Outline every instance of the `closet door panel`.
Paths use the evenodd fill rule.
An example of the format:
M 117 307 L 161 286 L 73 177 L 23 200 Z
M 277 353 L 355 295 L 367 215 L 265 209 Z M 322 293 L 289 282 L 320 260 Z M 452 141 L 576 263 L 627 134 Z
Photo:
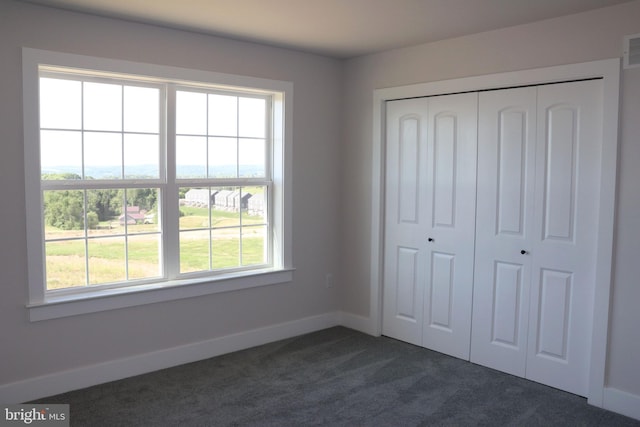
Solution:
M 498 130 L 496 152 L 497 158 L 496 207 L 496 235 L 524 236 L 524 223 L 525 195 L 527 149 L 529 141 L 527 133 L 531 114 L 522 107 L 518 108 L 510 107 L 504 110 L 496 113 Z M 526 90 L 521 92 L 530 92 Z
M 493 297 L 493 307 L 491 327 L 491 342 L 497 344 L 515 349 L 521 344 L 522 335 L 519 327 L 521 322 L 522 310 L 523 265 L 500 262 L 495 262 L 493 275 L 494 281 L 492 289 Z
M 537 217 L 531 246 L 532 280 L 528 356 L 526 374 L 527 378 L 583 396 L 588 392 L 589 361 L 596 257 L 600 170 L 600 155 L 602 132 L 602 82 L 598 80 L 541 86 L 538 91 L 538 119 L 536 173 L 538 177 L 535 198 L 540 213 Z
M 573 274 L 568 272 L 543 269 L 540 272 L 538 312 L 536 316 L 538 320 L 537 329 L 538 329 L 536 354 L 564 362 L 567 361 L 568 328 L 570 312 L 570 305 L 572 298 Z
M 455 112 L 445 111 L 436 115 L 431 119 L 432 129 L 432 141 L 433 158 L 432 166 L 433 181 L 432 185 L 433 193 L 433 210 L 432 214 L 433 222 L 433 227 L 453 227 L 455 223 L 455 203 L 456 171 L 457 160 L 456 155 L 458 142 L 456 132 L 456 124 L 457 118 Z
M 478 166 L 478 193 L 476 223 L 476 246 L 471 361 L 519 376 L 525 376 L 527 348 L 527 335 L 531 262 L 528 242 L 533 233 L 536 111 L 536 87 L 494 91 L 481 93 L 479 97 Z
M 446 354 L 469 360 L 472 299 L 475 220 L 476 161 L 477 151 L 477 93 L 429 97 L 427 157 L 426 195 L 430 225 L 426 235 L 429 273 L 425 291 L 423 339 L 423 346 Z
M 452 332 L 452 308 L 454 284 L 453 277 L 455 255 L 431 251 L 431 261 L 430 294 L 428 298 L 430 305 L 429 309 L 430 317 L 427 321 L 431 327 L 440 328 L 450 333 Z
M 387 127 L 385 227 L 383 318 L 383 334 L 395 338 L 418 345 L 422 345 L 423 312 L 424 289 L 427 282 L 427 269 L 426 236 L 430 226 L 430 218 L 427 206 L 425 189 L 427 160 L 427 99 L 416 99 L 414 100 L 392 101 L 387 103 Z
M 573 226 L 575 218 L 576 179 L 578 130 L 579 106 L 561 103 L 547 108 L 545 112 L 546 126 L 544 138 L 544 159 L 542 159 L 545 168 L 542 172 L 544 178 L 542 223 L 544 239 L 573 240 Z

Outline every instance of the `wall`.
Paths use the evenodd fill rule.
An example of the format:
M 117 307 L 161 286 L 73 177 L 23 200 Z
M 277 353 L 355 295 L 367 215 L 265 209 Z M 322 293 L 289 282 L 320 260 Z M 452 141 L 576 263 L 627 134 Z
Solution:
M 370 257 L 371 220 L 362 207 L 371 205 L 372 179 L 372 110 L 374 89 L 477 75 L 520 70 L 618 57 L 622 56 L 622 40 L 624 35 L 640 33 L 640 0 L 604 9 L 453 39 L 380 53 L 346 61 L 343 100 L 345 107 L 345 119 L 343 161 L 343 205 L 347 209 L 342 224 L 343 271 L 342 310 L 362 316 L 369 315 Z M 640 245 L 640 188 L 637 184 L 640 174 L 637 164 L 640 159 L 640 69 L 624 70 L 622 81 L 621 133 L 618 193 L 614 274 L 607 370 L 607 386 L 630 393 L 635 403 L 640 402 L 640 370 L 636 367 L 640 356 L 640 343 L 637 332 L 640 327 L 640 312 L 637 308 L 640 297 L 640 265 L 637 261 Z
M 338 177 L 333 171 L 340 147 L 340 134 L 342 63 L 337 60 L 293 51 L 130 22 L 59 10 L 17 1 L 0 0 L 0 191 L 0 237 L 0 386 L 66 371 L 201 342 L 282 323 L 308 319 L 334 312 L 337 307 L 336 288 L 324 288 L 325 272 L 333 272 L 338 278 L 339 217 L 334 205 L 327 202 L 340 192 Z M 25 305 L 27 298 L 26 234 L 23 153 L 21 47 L 51 50 L 290 81 L 294 83 L 293 164 L 293 226 L 294 282 L 220 294 L 32 323 L 28 321 Z M 319 324 L 309 321 L 307 329 Z

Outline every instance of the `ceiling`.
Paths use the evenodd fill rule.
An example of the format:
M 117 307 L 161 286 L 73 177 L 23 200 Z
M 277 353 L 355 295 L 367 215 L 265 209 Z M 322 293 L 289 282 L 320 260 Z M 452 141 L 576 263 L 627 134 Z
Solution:
M 517 25 L 623 3 L 630 0 L 26 0 L 34 3 L 215 35 L 278 46 L 339 58 L 346 58 Z

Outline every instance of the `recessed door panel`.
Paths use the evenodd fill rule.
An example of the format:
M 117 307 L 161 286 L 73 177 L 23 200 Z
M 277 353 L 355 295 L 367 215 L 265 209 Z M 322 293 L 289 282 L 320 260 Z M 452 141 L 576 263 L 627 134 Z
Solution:
M 546 110 L 547 130 L 544 143 L 546 151 L 545 160 L 544 209 L 543 226 L 545 239 L 572 240 L 575 211 L 575 203 L 577 139 L 577 122 L 578 114 L 577 107 L 569 105 L 554 105 Z
M 400 118 L 399 152 L 399 163 L 396 171 L 399 175 L 397 192 L 399 193 L 398 218 L 400 222 L 415 223 L 418 221 L 419 179 L 418 173 L 420 156 L 419 149 L 419 117 L 412 115 L 408 115 Z
M 431 313 L 429 326 L 443 329 L 448 332 L 452 332 L 451 328 L 452 302 L 453 281 L 454 261 L 455 257 L 451 254 L 447 254 L 432 252 L 431 267 L 430 294 Z
M 572 274 L 567 272 L 543 269 L 541 272 L 538 311 L 537 317 L 538 333 L 536 341 L 537 356 L 552 357 L 566 362 L 566 356 L 568 333 L 569 312 L 571 304 L 571 296 Z
M 421 315 L 417 313 L 418 305 L 421 311 L 423 306 L 416 301 L 418 283 L 417 276 L 418 249 L 412 248 L 398 247 L 397 252 L 397 260 L 396 281 L 397 285 L 396 292 L 396 308 L 395 317 L 404 317 L 404 320 L 416 322 L 416 319 L 421 319 Z
M 450 227 L 454 226 L 455 216 L 455 198 L 457 155 L 456 154 L 457 137 L 456 130 L 456 115 L 449 113 L 444 113 L 435 116 L 433 120 L 433 148 L 434 152 L 433 161 L 434 184 L 433 189 L 434 194 L 433 199 L 433 227 Z
M 523 233 L 525 200 L 525 183 L 527 136 L 527 111 L 514 108 L 508 108 L 499 112 L 498 139 L 498 173 L 496 234 L 518 235 L 522 237 Z
M 521 315 L 522 269 L 522 265 L 500 262 L 496 262 L 495 266 L 493 294 L 492 327 L 492 342 L 495 344 L 509 346 L 517 349 L 520 343 L 521 339 L 519 332 L 519 326 Z

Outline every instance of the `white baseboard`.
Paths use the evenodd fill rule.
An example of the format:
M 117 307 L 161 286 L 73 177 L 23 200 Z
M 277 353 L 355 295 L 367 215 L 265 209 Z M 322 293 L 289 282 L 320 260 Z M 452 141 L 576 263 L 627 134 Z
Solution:
M 633 394 L 613 388 L 605 388 L 604 391 L 603 408 L 635 419 L 640 420 L 640 395 Z
M 366 334 L 376 336 L 375 327 L 374 329 L 370 318 L 344 312 L 339 313 L 340 318 L 339 320 L 341 325 L 351 329 L 353 329 Z
M 228 353 L 340 325 L 342 316 L 341 312 L 333 312 L 256 329 L 204 341 L 111 361 L 55 373 L 7 384 L 0 385 L 0 404 L 16 404 L 129 377 L 209 358 Z

